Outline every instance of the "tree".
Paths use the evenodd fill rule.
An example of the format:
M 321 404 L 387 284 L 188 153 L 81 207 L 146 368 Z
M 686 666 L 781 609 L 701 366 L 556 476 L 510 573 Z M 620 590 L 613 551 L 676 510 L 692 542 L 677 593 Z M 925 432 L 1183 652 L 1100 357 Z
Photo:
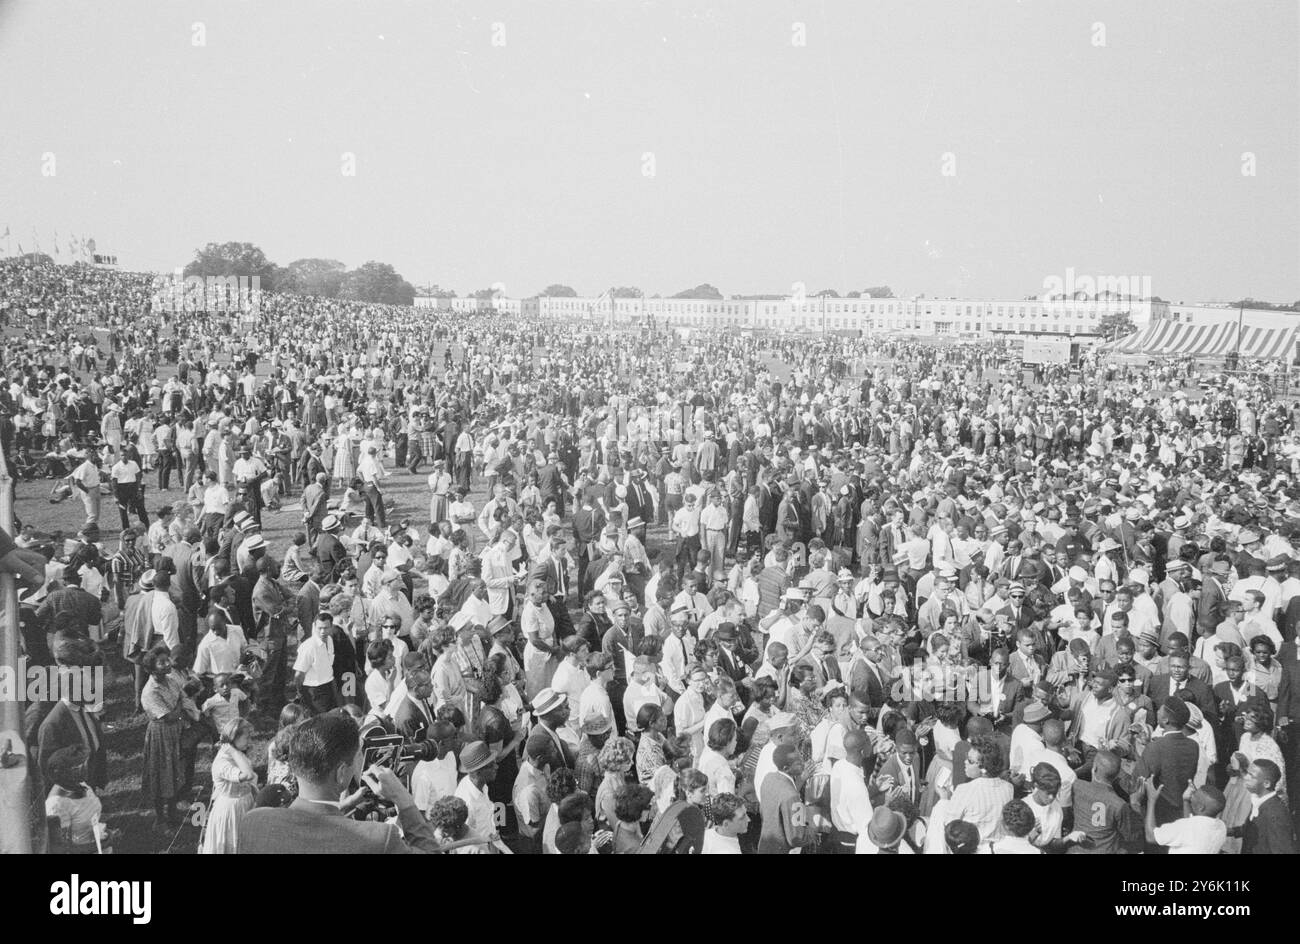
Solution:
M 447 290 L 441 289 L 439 285 L 435 283 L 427 283 L 417 287 L 417 294 L 428 297 L 443 298 L 457 298 L 457 293 L 453 290 Z
M 479 300 L 491 300 L 495 298 L 496 294 L 494 290 L 490 288 L 485 289 L 479 289 L 472 293 L 472 297 Z
M 846 297 L 853 299 L 861 298 L 863 294 L 859 291 L 850 291 Z
M 1110 312 L 1101 316 L 1098 321 L 1097 328 L 1098 333 L 1104 337 L 1111 339 L 1117 339 L 1132 333 L 1137 330 L 1128 312 Z
M 612 290 L 612 296 L 617 299 L 638 299 L 644 297 L 642 290 L 636 287 L 619 287 Z
M 698 299 L 721 300 L 723 297 L 719 290 L 710 284 L 703 283 L 695 287 L 678 293 L 671 297 L 682 299 Z
M 895 298 L 894 291 L 888 286 L 877 286 L 867 288 L 863 291 L 863 295 L 870 298 Z
M 841 297 L 837 291 L 833 289 L 825 289 L 816 293 L 813 297 L 839 298 Z
M 414 287 L 400 276 L 390 264 L 371 261 L 345 274 L 340 285 L 339 298 L 394 305 L 412 305 L 415 293 Z
M 569 286 L 557 283 L 548 286 L 540 294 L 545 297 L 577 297 L 577 292 Z
M 248 242 L 228 242 L 224 243 L 210 243 L 195 252 L 195 259 L 184 268 L 184 276 L 215 277 L 258 277 L 261 291 L 274 290 L 278 267 L 268 259 L 260 248 Z
M 1289 305 L 1281 303 L 1273 303 L 1256 300 L 1250 297 L 1231 303 L 1235 307 L 1251 308 L 1259 310 L 1290 311 L 1300 311 L 1300 302 L 1296 302 Z
M 345 264 L 337 260 L 316 258 L 306 258 L 292 261 L 288 266 L 278 270 L 275 290 L 315 296 L 337 297 L 343 279 L 347 271 Z

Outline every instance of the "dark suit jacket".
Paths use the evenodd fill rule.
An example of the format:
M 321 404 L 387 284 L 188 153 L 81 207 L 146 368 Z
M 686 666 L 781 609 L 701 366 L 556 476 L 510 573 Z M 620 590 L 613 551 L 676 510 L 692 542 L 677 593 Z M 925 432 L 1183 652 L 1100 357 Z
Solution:
M 1297 850 L 1293 823 L 1286 805 L 1275 795 L 1260 805 L 1258 816 L 1247 821 L 1243 828 L 1242 854 L 1295 854 Z
M 1181 732 L 1172 732 L 1153 737 L 1138 762 L 1134 777 L 1152 777 L 1161 790 L 1156 806 L 1157 821 L 1163 824 L 1182 817 L 1182 795 L 1188 783 L 1196 774 L 1200 750 L 1198 744 Z
M 923 777 L 919 752 L 915 752 L 913 756 L 911 767 L 911 789 L 906 798 L 914 804 L 919 804 L 922 791 L 922 781 Z M 897 754 L 895 754 L 886 761 L 879 772 L 877 779 L 881 779 L 887 776 L 892 777 L 897 786 L 903 786 L 903 766 Z
M 1197 603 L 1195 613 L 1195 624 L 1199 636 L 1213 636 L 1217 626 L 1226 618 L 1228 611 L 1228 602 L 1217 580 L 1207 575 L 1201 587 L 1201 595 Z
M 74 716 L 75 710 L 60 700 L 51 710 L 40 725 L 37 737 L 37 753 L 38 765 L 47 784 L 52 783 L 48 768 L 49 759 L 60 748 L 76 745 L 85 745 L 89 751 L 90 745 L 86 741 Z M 88 718 L 86 723 L 96 725 L 99 738 L 98 750 L 92 753 L 87 764 L 87 782 L 92 788 L 101 789 L 107 785 L 107 758 L 103 728 Z
M 1286 717 L 1292 721 L 1300 721 L 1300 686 L 1300 661 L 1297 657 L 1297 642 L 1293 639 L 1284 643 L 1276 659 L 1282 670 L 1277 703 L 1277 717 Z
M 757 852 L 761 854 L 787 854 L 791 849 L 811 844 L 816 839 L 816 832 L 802 803 L 802 798 L 787 776 L 774 772 L 768 774 L 758 790 L 761 816 L 761 831 Z
M 886 702 L 889 673 L 883 665 L 877 664 L 879 675 L 866 666 L 862 658 L 856 658 L 850 668 L 849 683 L 850 691 L 870 707 L 869 719 L 874 720 Z
M 401 701 L 392 714 L 394 726 L 397 732 L 411 742 L 422 742 L 426 740 L 429 726 L 429 722 L 421 710 L 413 704 L 408 696 Z M 434 715 L 434 708 L 430 704 L 430 716 Z
M 718 668 L 721 673 L 739 685 L 746 676 L 745 663 L 739 658 L 738 653 L 732 653 L 720 648 L 718 656 Z
M 1225 762 L 1232 752 L 1237 750 L 1241 737 L 1244 732 L 1239 720 L 1243 711 L 1253 708 L 1270 708 L 1266 693 L 1250 682 L 1243 682 L 1243 686 L 1249 693 L 1240 705 L 1236 704 L 1231 691 L 1230 681 L 1223 681 L 1212 687 L 1216 705 L 1227 705 L 1227 710 L 1220 713 L 1220 721 L 1215 733 L 1220 761 Z
M 298 590 L 296 603 L 299 626 L 305 632 L 309 632 L 320 609 L 320 588 L 310 579 Z
M 205 593 L 202 587 L 202 566 L 195 561 L 195 547 L 179 542 L 168 548 L 166 555 L 171 558 L 176 567 L 176 573 L 173 579 L 169 594 L 174 604 L 192 614 L 198 614 L 203 608 Z
M 413 809 L 399 813 L 401 831 L 396 824 L 354 820 L 346 817 L 336 809 L 298 799 L 288 808 L 259 808 L 248 811 L 242 820 L 237 853 L 242 854 L 386 854 L 435 853 L 438 849 L 431 826 Z
M 528 571 L 526 585 L 531 583 L 534 579 L 540 579 L 546 583 L 548 599 L 559 593 L 559 584 L 554 560 L 549 559 L 545 561 L 532 563 Z M 566 587 L 566 599 L 569 592 L 573 590 L 573 579 L 568 572 L 567 557 L 564 563 Z
M 1189 677 L 1186 681 L 1184 690 L 1211 723 L 1217 723 L 1219 719 L 1217 703 L 1211 688 L 1197 678 Z M 1148 689 L 1149 696 L 1158 708 L 1170 694 L 1172 680 L 1170 675 L 1154 675 Z

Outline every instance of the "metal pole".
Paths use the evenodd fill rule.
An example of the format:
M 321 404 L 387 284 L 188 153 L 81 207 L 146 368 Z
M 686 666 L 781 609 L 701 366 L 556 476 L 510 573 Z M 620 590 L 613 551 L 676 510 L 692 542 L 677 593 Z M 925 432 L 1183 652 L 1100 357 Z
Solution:
M 8 683 L 14 687 L 10 697 L 0 698 L 0 751 L 8 744 L 18 762 L 15 766 L 0 770 L 0 854 L 31 854 L 30 808 L 27 746 L 22 740 L 22 703 L 18 692 L 24 689 L 25 673 L 19 671 L 19 617 L 17 579 L 14 574 L 0 573 L 0 673 L 9 674 Z M 0 525 L 9 535 L 14 535 L 14 482 L 9 474 L 7 460 L 0 446 Z
M 1238 322 L 1235 349 L 1235 359 L 1234 369 L 1240 370 L 1239 357 L 1241 336 L 1244 311 L 1244 299 L 1239 302 L 1239 318 Z

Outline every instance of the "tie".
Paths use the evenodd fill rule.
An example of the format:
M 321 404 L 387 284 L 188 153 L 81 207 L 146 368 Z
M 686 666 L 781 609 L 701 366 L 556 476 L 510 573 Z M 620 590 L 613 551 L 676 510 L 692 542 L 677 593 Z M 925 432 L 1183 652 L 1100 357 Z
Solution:
M 567 595 L 564 582 L 565 578 L 563 565 L 561 560 L 557 559 L 556 562 L 557 584 L 557 594 L 566 599 Z

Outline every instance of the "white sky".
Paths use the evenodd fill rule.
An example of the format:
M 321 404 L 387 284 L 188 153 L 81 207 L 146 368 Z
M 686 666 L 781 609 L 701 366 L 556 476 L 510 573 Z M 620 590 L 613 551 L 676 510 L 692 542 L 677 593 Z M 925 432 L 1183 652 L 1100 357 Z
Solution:
M 304 256 L 391 262 L 406 278 L 469 292 L 501 281 L 510 295 L 529 295 L 558 280 L 590 295 L 619 284 L 666 295 L 708 280 L 727 294 L 891 285 L 896 292 L 1021 297 L 1066 274 L 1149 276 L 1153 292 L 1169 300 L 1300 299 L 1300 40 L 1295 2 L 989 2 L 740 0 L 722 3 L 572 0 L 509 2 L 245 2 L 8 0 L 0 3 L 0 227 L 30 251 L 35 230 L 47 252 L 52 234 L 92 236 L 131 268 L 171 269 L 206 241 L 251 240 L 281 265 Z M 343 152 L 356 154 L 356 176 L 341 174 Z M 1242 176 L 1243 152 L 1255 154 L 1256 176 Z M 944 153 L 955 155 L 956 176 L 940 174 Z M 55 155 L 57 175 L 41 176 L 46 152 Z M 193 46 L 193 23 L 203 23 L 206 46 Z M 1105 26 L 1105 47 L 1094 46 L 1095 23 Z M 653 153 L 655 176 L 642 174 L 645 153 Z M 504 27 L 504 46 L 492 45 L 494 23 Z M 807 45 L 791 43 L 800 22 Z

